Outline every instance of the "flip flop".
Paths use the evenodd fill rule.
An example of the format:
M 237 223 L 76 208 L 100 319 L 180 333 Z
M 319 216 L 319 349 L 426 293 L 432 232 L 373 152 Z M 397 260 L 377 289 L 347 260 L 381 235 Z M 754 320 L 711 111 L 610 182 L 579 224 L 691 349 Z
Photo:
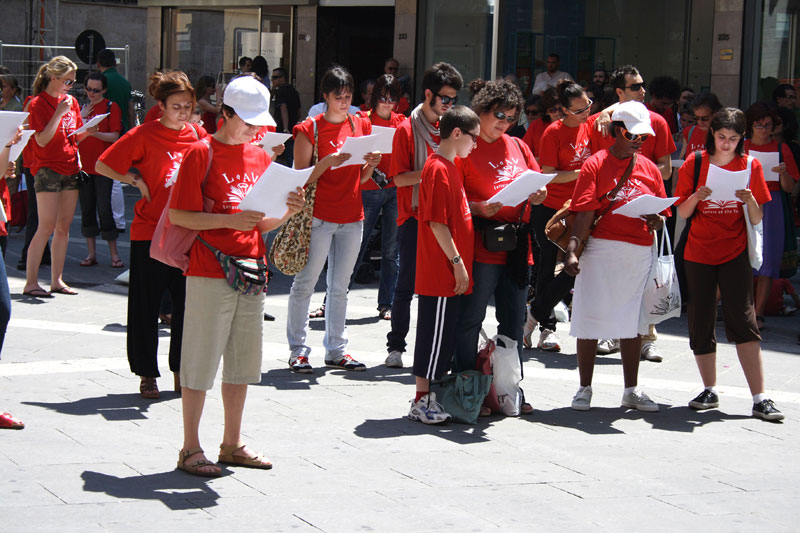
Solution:
M 122 260 L 120 259 L 115 259 L 117 260 L 112 260 L 111 265 L 112 268 L 124 268 L 124 264 Z
M 50 293 L 54 293 L 66 295 L 76 295 L 79 293 L 68 286 L 65 286 L 57 289 L 51 289 Z
M 28 291 L 23 291 L 22 295 L 37 298 L 53 298 L 53 295 L 49 292 L 45 290 L 40 288 L 36 288 Z
M 82 260 L 81 260 L 79 264 L 80 266 L 84 267 L 88 267 L 93 266 L 98 264 L 98 262 L 96 258 L 86 258 Z
M 5 413 L 0 414 L 0 429 L 14 429 L 19 430 L 25 427 L 24 423 L 7 412 L 3 412 Z

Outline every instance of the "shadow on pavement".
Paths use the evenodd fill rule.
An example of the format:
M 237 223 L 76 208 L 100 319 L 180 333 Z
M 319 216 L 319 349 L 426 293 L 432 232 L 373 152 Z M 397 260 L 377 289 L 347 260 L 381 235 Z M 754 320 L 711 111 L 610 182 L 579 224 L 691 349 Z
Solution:
M 484 431 L 490 425 L 486 419 L 480 419 L 476 425 L 450 423 L 439 425 L 427 425 L 404 418 L 380 419 L 368 419 L 354 429 L 354 434 L 360 438 L 373 439 L 382 439 L 409 436 L 430 435 L 445 439 L 458 444 L 471 444 L 489 441 Z
M 539 423 L 551 426 L 576 429 L 589 434 L 617 434 L 625 432 L 613 426 L 617 420 L 642 420 L 651 424 L 653 429 L 690 433 L 706 424 L 711 423 L 747 419 L 751 417 L 744 415 L 730 415 L 718 410 L 696 411 L 687 407 L 679 406 L 667 406 L 661 405 L 661 412 L 648 413 L 622 408 L 594 407 L 589 411 L 576 411 L 568 407 L 559 408 L 546 411 L 535 410 L 532 416 L 523 418 L 533 423 Z
M 206 479 L 190 475 L 177 471 L 145 475 L 138 475 L 121 478 L 93 471 L 85 471 L 80 475 L 84 482 L 83 491 L 102 493 L 124 500 L 159 500 L 171 510 L 186 510 L 199 508 L 190 499 L 201 499 L 210 501 L 208 507 L 217 505 L 216 500 L 221 496 L 208 485 Z
M 577 369 L 577 355 L 573 353 L 551 352 L 544 351 L 535 349 L 523 349 L 522 354 L 522 362 L 534 361 L 542 364 L 545 368 L 568 369 Z M 598 355 L 595 360 L 595 365 L 600 366 L 621 366 L 621 360 L 618 352 L 610 355 Z
M 161 398 L 157 400 L 142 399 L 138 393 L 124 394 L 112 394 L 89 398 L 83 398 L 77 401 L 56 403 L 36 402 L 22 402 L 22 404 L 46 408 L 62 414 L 81 416 L 99 414 L 110 421 L 125 421 L 146 419 L 145 414 L 154 403 L 180 398 L 180 394 L 170 391 L 161 391 Z
M 274 369 L 262 374 L 262 378 L 258 385 L 272 387 L 278 390 L 306 390 L 320 383 L 318 378 L 329 373 L 345 378 L 346 380 L 367 383 L 391 382 L 411 385 L 416 381 L 409 368 L 402 368 L 392 369 L 382 365 L 377 367 L 370 367 L 363 371 L 350 371 L 336 368 L 314 367 L 313 372 L 309 374 L 301 374 L 293 372 L 288 368 L 284 369 Z

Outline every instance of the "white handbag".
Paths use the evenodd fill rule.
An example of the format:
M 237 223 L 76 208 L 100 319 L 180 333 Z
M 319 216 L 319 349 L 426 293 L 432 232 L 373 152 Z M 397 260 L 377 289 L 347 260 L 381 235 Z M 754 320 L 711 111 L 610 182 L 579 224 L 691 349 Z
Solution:
M 763 263 L 763 225 L 761 220 L 756 224 L 752 224 L 749 215 L 748 210 L 746 205 L 742 205 L 746 226 L 748 254 L 751 266 L 754 270 L 759 270 Z M 753 157 L 748 155 L 747 170 L 750 171 Z
M 681 298 L 677 273 L 672 252 L 672 247 L 666 227 L 662 234 L 660 246 L 655 239 L 652 247 L 653 255 L 651 270 L 644 289 L 642 307 L 642 324 L 657 324 L 667 319 L 680 316 L 681 308 Z

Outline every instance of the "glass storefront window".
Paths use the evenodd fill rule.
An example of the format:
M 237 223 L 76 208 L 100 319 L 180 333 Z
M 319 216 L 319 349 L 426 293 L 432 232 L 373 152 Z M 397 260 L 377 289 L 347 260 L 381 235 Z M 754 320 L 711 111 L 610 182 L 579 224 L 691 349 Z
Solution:
M 789 84 L 794 86 L 796 91 L 800 91 L 800 0 L 775 0 L 763 3 L 761 45 L 760 71 L 758 89 L 759 100 L 772 100 L 772 91 L 779 84 Z

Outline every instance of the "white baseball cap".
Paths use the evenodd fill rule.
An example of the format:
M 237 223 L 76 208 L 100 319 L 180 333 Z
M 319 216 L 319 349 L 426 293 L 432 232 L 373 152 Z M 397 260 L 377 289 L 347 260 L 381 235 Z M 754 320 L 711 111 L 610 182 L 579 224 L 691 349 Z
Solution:
M 248 124 L 260 126 L 273 126 L 277 124 L 269 113 L 270 97 L 269 90 L 260 82 L 250 76 L 242 76 L 234 79 L 228 84 L 224 92 L 223 103 L 231 107 L 242 120 Z
M 635 135 L 643 134 L 656 135 L 651 126 L 650 113 L 646 106 L 640 102 L 634 101 L 628 101 L 618 105 L 612 114 L 611 121 L 620 121 L 624 123 L 626 130 Z

